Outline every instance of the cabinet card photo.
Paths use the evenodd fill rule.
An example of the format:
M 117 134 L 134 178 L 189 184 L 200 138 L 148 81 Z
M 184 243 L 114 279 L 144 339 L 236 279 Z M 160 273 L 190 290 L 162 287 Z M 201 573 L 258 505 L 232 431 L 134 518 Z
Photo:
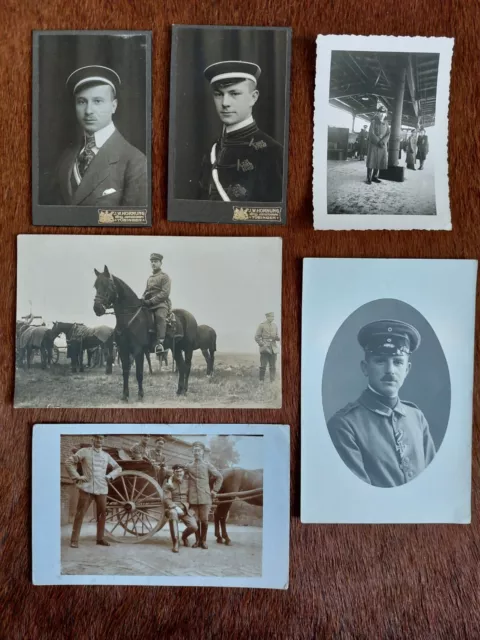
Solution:
M 281 353 L 281 315 L 282 239 L 271 238 L 39 235 L 20 235 L 18 241 L 15 407 L 85 407 L 278 408 L 282 406 Z
M 151 32 L 135 31 L 34 31 L 33 37 L 32 215 L 34 225 L 79 226 L 151 226 Z
M 172 32 L 171 91 L 170 114 L 168 219 L 176 221 L 272 224 L 285 224 L 288 163 L 288 141 L 291 28 L 281 28 L 196 26 L 173 25 Z
M 448 118 L 450 71 L 454 39 L 429 37 L 360 36 L 329 35 L 317 37 L 317 53 L 314 128 L 313 177 L 314 229 L 426 229 L 451 230 L 448 182 Z
M 220 586 L 287 589 L 289 557 L 289 427 L 284 425 L 116 424 L 36 424 L 33 433 L 33 584 L 94 584 L 172 586 Z
M 360 523 L 431 522 L 470 523 L 471 450 L 474 318 L 477 262 L 468 260 L 437 260 L 305 259 L 304 265 L 302 356 L 302 522 Z

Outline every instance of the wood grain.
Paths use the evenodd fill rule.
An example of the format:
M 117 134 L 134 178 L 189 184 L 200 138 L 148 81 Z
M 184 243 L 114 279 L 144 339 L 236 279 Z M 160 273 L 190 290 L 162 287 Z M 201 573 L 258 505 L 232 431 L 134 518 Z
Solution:
M 292 638 L 389 638 L 480 638 L 479 433 L 475 423 L 473 474 L 473 523 L 469 526 L 302 526 L 299 521 L 299 496 L 301 259 L 306 256 L 343 257 L 478 258 L 480 247 L 478 216 L 480 141 L 479 112 L 480 6 L 478 0 L 373 1 L 327 0 L 312 3 L 264 0 L 181 2 L 83 0 L 78 3 L 55 0 L 3 2 L 0 45 L 1 129 L 0 133 L 2 333 L 0 344 L 1 416 L 0 456 L 1 636 L 12 640 L 39 638 Z M 23 233 L 76 233 L 73 229 L 32 228 L 30 208 L 31 30 L 44 29 L 153 29 L 153 170 L 154 234 L 191 235 L 282 235 L 284 239 L 283 375 L 284 401 L 282 410 L 159 410 L 13 410 L 16 234 Z M 289 423 L 292 429 L 291 498 L 292 507 L 290 588 L 287 592 L 133 587 L 33 587 L 31 583 L 30 538 L 31 427 L 35 422 L 232 422 Z M 315 44 L 316 33 L 393 34 L 455 36 L 449 127 L 450 179 L 453 232 L 312 232 L 311 163 Z M 172 224 L 166 222 L 166 192 L 170 27 L 171 23 L 293 26 L 293 36 L 288 227 L 283 228 Z M 474 394 L 475 421 L 479 414 L 479 394 Z M 115 233 L 110 230 L 84 230 L 88 233 Z

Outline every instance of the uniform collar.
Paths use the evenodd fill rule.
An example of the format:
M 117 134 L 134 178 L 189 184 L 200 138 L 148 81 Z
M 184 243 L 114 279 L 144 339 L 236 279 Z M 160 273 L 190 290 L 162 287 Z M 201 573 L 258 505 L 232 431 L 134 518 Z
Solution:
M 245 127 L 254 123 L 254 120 L 252 115 L 245 120 L 241 122 L 232 125 L 226 126 L 225 127 L 225 134 L 233 133 L 234 132 L 244 128 Z
M 95 132 L 93 135 L 95 139 L 95 146 L 99 149 L 101 148 L 115 131 L 115 125 L 111 121 L 107 126 Z
M 389 416 L 394 412 L 399 414 L 405 417 L 405 412 L 401 401 L 399 398 L 397 404 L 393 409 L 382 403 L 382 396 L 369 388 L 367 388 L 362 394 L 359 399 L 359 402 L 368 409 L 374 412 L 382 415 Z

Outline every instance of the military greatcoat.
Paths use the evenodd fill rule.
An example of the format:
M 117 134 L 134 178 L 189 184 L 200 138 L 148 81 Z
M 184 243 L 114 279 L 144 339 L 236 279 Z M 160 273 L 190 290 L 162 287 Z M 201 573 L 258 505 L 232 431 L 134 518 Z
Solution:
M 390 136 L 390 128 L 387 122 L 382 122 L 379 118 L 374 117 L 369 128 L 367 156 L 366 164 L 367 168 L 380 170 L 388 168 L 388 143 Z
M 436 452 L 427 421 L 423 413 L 414 403 L 398 400 L 397 405 L 392 409 L 381 402 L 381 396 L 367 388 L 356 401 L 349 404 L 334 415 L 328 422 L 328 429 L 335 448 L 347 466 L 360 478 L 370 484 L 380 487 L 395 487 L 409 482 L 425 469 L 434 457 Z

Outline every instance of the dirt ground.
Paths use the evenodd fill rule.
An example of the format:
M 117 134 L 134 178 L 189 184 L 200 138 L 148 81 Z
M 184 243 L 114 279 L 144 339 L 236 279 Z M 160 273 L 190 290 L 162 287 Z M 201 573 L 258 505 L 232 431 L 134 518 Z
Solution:
M 141 401 L 137 401 L 137 386 L 134 368 L 130 374 L 130 400 L 127 407 L 137 408 L 208 407 L 278 408 L 282 407 L 281 394 L 281 363 L 277 362 L 277 378 L 273 384 L 267 381 L 261 385 L 258 378 L 259 356 L 255 354 L 232 354 L 216 353 L 214 377 L 207 379 L 205 362 L 201 354 L 194 354 L 187 396 L 176 397 L 177 374 L 172 373 L 171 366 L 160 369 L 156 358 L 152 358 L 153 376 L 145 368 L 144 383 L 145 398 Z M 38 407 L 56 408 L 63 407 L 97 407 L 101 408 L 126 406 L 121 398 L 123 386 L 121 365 L 115 364 L 112 375 L 107 376 L 101 368 L 86 369 L 83 373 L 72 373 L 68 361 L 62 356 L 60 362 L 43 371 L 37 359 L 29 371 L 16 369 L 15 396 L 15 408 Z
M 243 577 L 262 576 L 262 527 L 228 525 L 228 532 L 232 542 L 231 547 L 216 543 L 213 533 L 213 524 L 210 523 L 207 541 L 209 546 L 208 550 L 181 547 L 178 555 L 171 552 L 171 541 L 168 524 L 150 539 L 136 544 L 111 543 L 110 547 L 97 546 L 95 542 L 96 524 L 86 522 L 82 527 L 78 549 L 70 548 L 69 543 L 72 525 L 66 525 L 61 528 L 61 552 L 62 574 L 77 575 L 129 575 Z
M 436 215 L 433 155 L 429 153 L 423 171 L 418 170 L 419 162 L 416 171 L 404 169 L 406 178 L 404 182 L 397 182 L 382 180 L 380 184 L 374 183 L 370 185 L 366 184 L 366 166 L 364 161 L 353 159 L 342 161 L 329 160 L 327 164 L 327 197 L 329 214 L 385 215 Z M 405 165 L 405 155 L 403 152 L 400 165 Z

